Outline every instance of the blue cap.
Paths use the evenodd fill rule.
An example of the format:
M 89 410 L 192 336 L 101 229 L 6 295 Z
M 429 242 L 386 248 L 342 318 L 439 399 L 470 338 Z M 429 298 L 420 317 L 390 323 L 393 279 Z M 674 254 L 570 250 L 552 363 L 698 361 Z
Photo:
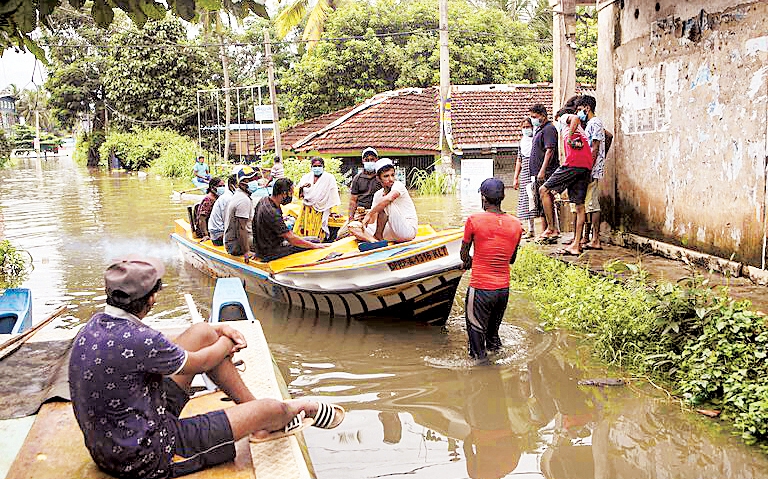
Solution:
M 488 178 L 483 181 L 479 189 L 480 193 L 487 198 L 494 199 L 504 198 L 505 194 L 505 186 L 503 182 L 499 179 L 495 178 Z

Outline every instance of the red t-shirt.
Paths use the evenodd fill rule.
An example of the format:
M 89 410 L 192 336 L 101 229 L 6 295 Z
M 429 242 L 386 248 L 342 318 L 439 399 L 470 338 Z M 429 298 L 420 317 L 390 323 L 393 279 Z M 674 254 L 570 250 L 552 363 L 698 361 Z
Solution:
M 571 138 L 575 140 L 577 138 L 581 139 L 583 146 L 581 149 L 575 149 L 570 146 L 568 139 L 568 125 L 563 129 L 565 157 L 564 166 L 585 168 L 591 170 L 593 167 L 593 159 L 589 142 L 582 128 L 578 127 Z
M 471 215 L 466 221 L 463 241 L 474 245 L 470 286 L 477 289 L 492 290 L 505 288 L 509 286 L 509 262 L 516 250 L 522 235 L 522 229 L 520 221 L 512 215 L 482 212 Z

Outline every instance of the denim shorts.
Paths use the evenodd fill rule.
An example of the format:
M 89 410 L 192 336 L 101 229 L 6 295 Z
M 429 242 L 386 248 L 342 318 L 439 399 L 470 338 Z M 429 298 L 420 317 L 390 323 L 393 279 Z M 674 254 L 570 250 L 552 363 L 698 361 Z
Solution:
M 167 376 L 162 384 L 167 396 L 167 407 L 171 417 L 168 422 L 169 430 L 175 437 L 175 448 L 173 457 L 170 465 L 171 477 L 177 477 L 189 474 L 215 465 L 234 460 L 236 453 L 235 442 L 229 421 L 224 411 L 220 410 L 182 419 L 178 417 L 189 399 L 188 393 Z

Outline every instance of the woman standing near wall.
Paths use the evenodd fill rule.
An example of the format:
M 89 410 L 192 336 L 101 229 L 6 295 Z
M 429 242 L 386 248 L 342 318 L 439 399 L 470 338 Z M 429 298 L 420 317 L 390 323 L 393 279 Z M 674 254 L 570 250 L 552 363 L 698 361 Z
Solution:
M 518 156 L 515 166 L 515 174 L 513 187 L 520 190 L 518 198 L 518 207 L 517 216 L 523 224 L 527 219 L 528 230 L 524 237 L 529 239 L 535 237 L 534 223 L 535 212 L 531 211 L 529 205 L 529 186 L 531 182 L 530 167 L 529 161 L 532 146 L 533 132 L 533 127 L 530 118 L 526 116 L 521 122 L 521 131 L 522 135 L 519 144 Z

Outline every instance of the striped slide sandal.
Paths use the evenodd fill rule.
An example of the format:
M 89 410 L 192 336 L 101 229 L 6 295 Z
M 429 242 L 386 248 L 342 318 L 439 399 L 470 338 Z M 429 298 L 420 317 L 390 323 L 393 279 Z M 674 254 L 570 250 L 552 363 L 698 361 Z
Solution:
M 250 442 L 255 443 L 260 443 L 274 440 L 293 435 L 303 430 L 312 425 L 316 421 L 312 418 L 306 418 L 304 411 L 302 411 L 297 415 L 287 424 L 283 430 L 275 431 L 264 437 L 257 437 L 251 434 Z

